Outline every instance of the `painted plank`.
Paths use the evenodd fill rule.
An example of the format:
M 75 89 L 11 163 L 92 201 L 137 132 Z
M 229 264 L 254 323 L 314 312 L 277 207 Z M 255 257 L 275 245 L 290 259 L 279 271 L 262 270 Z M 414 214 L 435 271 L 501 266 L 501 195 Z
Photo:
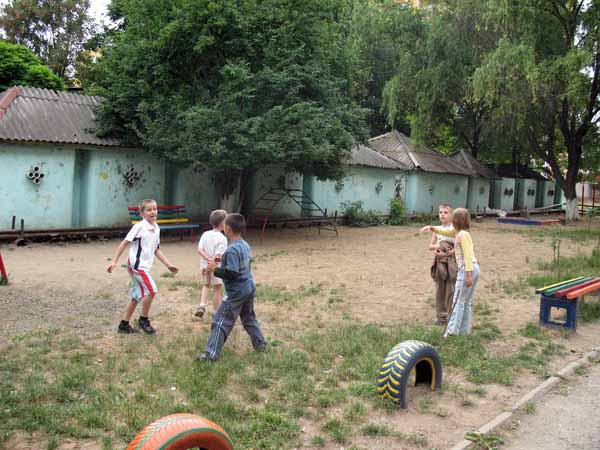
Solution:
M 595 283 L 588 286 L 571 292 L 567 294 L 567 298 L 571 300 L 577 298 L 594 291 L 600 290 L 600 280 Z
M 545 290 L 548 289 L 556 287 L 564 284 L 567 283 L 583 279 L 584 277 L 582 276 L 571 279 L 559 282 L 536 289 L 535 293 L 540 293 Z
M 185 218 L 183 219 L 172 219 L 160 220 L 162 219 L 157 220 L 158 225 L 159 224 L 180 223 L 184 223 L 189 222 L 189 219 Z M 132 224 L 134 224 L 140 222 L 140 220 L 132 220 Z
M 562 222 L 559 220 L 540 220 L 530 219 L 508 218 L 498 218 L 497 221 L 498 223 L 515 224 L 519 225 L 536 226 L 552 225 L 556 224 L 560 224 Z
M 558 286 L 554 288 L 543 291 L 543 295 L 550 296 L 561 297 L 565 295 L 566 291 L 578 287 L 583 287 L 584 284 L 595 279 L 592 277 L 585 277 L 585 278 Z

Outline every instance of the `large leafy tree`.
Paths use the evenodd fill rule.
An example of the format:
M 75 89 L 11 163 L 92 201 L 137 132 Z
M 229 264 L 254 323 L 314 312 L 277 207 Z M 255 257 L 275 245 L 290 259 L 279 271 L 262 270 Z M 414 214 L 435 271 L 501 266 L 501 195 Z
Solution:
M 56 75 L 46 66 L 26 47 L 0 40 L 0 91 L 3 91 L 12 86 L 28 86 L 61 90 L 65 87 L 62 79 Z
M 11 0 L 0 9 L 0 26 L 6 38 L 15 43 L 24 45 L 33 51 L 47 65 L 58 75 L 64 78 L 69 78 L 73 75 L 76 57 L 93 30 L 95 24 L 89 14 L 90 0 Z
M 475 78 L 479 97 L 494 109 L 497 123 L 510 124 L 510 128 L 528 143 L 531 157 L 541 160 L 549 167 L 555 179 L 564 190 L 567 201 L 567 219 L 577 219 L 578 215 L 575 186 L 585 165 L 597 161 L 598 140 L 600 56 L 599 52 L 600 22 L 600 2 L 579 0 L 490 0 L 491 19 L 505 37 L 477 72 Z
M 499 33 L 484 24 L 485 9 L 482 0 L 439 0 L 431 3 L 427 9 L 412 20 L 422 20 L 420 35 L 415 36 L 416 41 L 404 46 L 398 53 L 395 74 L 387 83 L 384 90 L 383 107 L 391 124 L 403 117 L 409 118 L 411 134 L 418 140 L 438 148 L 450 151 L 459 146 L 468 148 L 475 157 L 479 156 L 483 148 L 493 140 L 489 126 L 489 106 L 474 95 L 472 76 L 486 54 L 495 48 Z
M 100 117 L 104 132 L 110 132 L 172 160 L 197 168 L 215 170 L 224 200 L 228 199 L 238 185 L 241 178 L 268 164 L 278 164 L 289 170 L 315 175 L 320 178 L 336 178 L 342 174 L 341 162 L 353 144 L 366 137 L 363 117 L 365 112 L 349 100 L 348 79 L 336 75 L 344 63 L 338 62 L 340 43 L 339 14 L 346 3 L 331 0 L 119 0 L 118 12 L 122 19 L 123 31 L 112 38 L 112 43 L 105 46 L 100 64 L 102 77 L 95 90 L 106 98 Z

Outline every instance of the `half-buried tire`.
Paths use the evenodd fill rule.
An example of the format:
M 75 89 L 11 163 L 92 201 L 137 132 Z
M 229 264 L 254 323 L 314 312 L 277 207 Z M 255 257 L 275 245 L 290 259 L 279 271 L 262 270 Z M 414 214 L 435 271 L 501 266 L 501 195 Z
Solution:
M 413 340 L 400 342 L 388 353 L 380 370 L 377 380 L 377 390 L 380 397 L 389 399 L 397 403 L 403 408 L 407 408 L 406 397 L 406 390 L 412 369 L 416 371 L 415 384 L 429 383 L 434 391 L 442 386 L 442 365 L 438 354 L 434 347 L 427 343 Z
M 226 432 L 218 425 L 204 418 L 190 414 L 173 414 L 157 420 L 146 427 L 133 439 L 126 450 L 185 450 L 195 448 L 210 450 L 233 450 L 232 442 Z

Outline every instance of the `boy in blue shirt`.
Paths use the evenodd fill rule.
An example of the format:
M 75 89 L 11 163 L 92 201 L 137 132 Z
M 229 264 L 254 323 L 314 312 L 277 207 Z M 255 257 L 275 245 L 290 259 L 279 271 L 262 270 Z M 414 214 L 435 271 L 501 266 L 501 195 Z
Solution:
M 254 307 L 254 297 L 256 288 L 251 271 L 251 249 L 247 242 L 241 238 L 242 233 L 245 229 L 245 218 L 240 214 L 233 213 L 226 216 L 224 231 L 229 241 L 229 246 L 223 254 L 220 268 L 215 261 L 208 261 L 208 269 L 214 271 L 214 275 L 224 280 L 226 296 L 213 318 L 211 329 L 211 333 L 203 353 L 195 358 L 199 361 L 217 361 L 227 338 L 231 332 L 239 315 L 246 332 L 249 334 L 253 346 L 256 351 L 264 351 L 266 347 L 266 342 L 255 314 Z

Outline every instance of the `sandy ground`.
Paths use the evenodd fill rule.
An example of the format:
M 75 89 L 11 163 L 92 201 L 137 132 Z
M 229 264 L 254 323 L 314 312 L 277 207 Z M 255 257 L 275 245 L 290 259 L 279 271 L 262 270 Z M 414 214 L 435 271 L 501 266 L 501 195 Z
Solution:
M 427 250 L 429 235 L 419 236 L 415 227 L 384 227 L 358 229 L 342 228 L 338 240 L 331 233 L 318 235 L 315 228 L 268 230 L 263 242 L 255 231 L 247 235 L 256 256 L 254 267 L 255 278 L 259 284 L 295 289 L 318 286 L 322 294 L 299 308 L 282 323 L 281 305 L 257 303 L 257 313 L 269 338 L 288 340 L 291 335 L 301 333 L 307 321 L 324 326 L 347 322 L 380 324 L 415 323 L 431 324 L 435 318 L 433 306 L 434 286 L 428 274 L 432 256 Z M 13 336 L 49 326 L 72 328 L 105 346 L 114 345 L 115 329 L 127 301 L 125 297 L 129 278 L 124 268 L 109 276 L 105 270 L 119 240 L 75 243 L 33 244 L 23 247 L 0 245 L 0 249 L 10 274 L 11 285 L 0 288 L 0 346 Z M 552 259 L 552 247 L 550 241 L 505 231 L 517 228 L 489 221 L 475 224 L 472 231 L 476 254 L 481 264 L 481 277 L 475 301 L 493 310 L 491 318 L 507 336 L 529 322 L 537 322 L 539 302 L 532 289 L 519 283 L 530 273 L 534 272 L 539 261 Z M 479 427 L 541 381 L 533 375 L 522 372 L 513 386 L 486 385 L 487 395 L 468 408 L 461 408 L 456 396 L 435 394 L 435 411 L 422 415 L 415 400 L 421 392 L 410 393 L 409 409 L 395 412 L 376 412 L 369 420 L 385 423 L 400 431 L 422 434 L 428 438 L 431 447 L 448 448 L 461 439 L 466 431 Z M 159 285 L 160 296 L 153 306 L 154 323 L 161 333 L 168 333 L 172 324 L 191 320 L 195 303 L 191 289 L 184 286 L 176 290 L 165 289 L 172 280 L 161 277 L 166 269 L 157 261 L 152 272 Z M 197 281 L 198 259 L 193 242 L 164 238 L 161 247 L 170 260 L 182 270 L 176 278 L 184 283 Z M 600 324 L 579 326 L 578 332 L 567 339 L 556 333 L 557 339 L 567 348 L 567 354 L 553 361 L 553 368 L 561 367 L 600 343 Z M 591 251 L 586 246 L 563 240 L 561 254 L 568 255 Z M 232 347 L 249 348 L 243 333 L 234 334 Z M 508 345 L 492 344 L 492 351 L 502 354 L 513 351 L 514 342 Z M 333 292 L 344 299 L 335 309 L 325 307 Z M 465 383 L 457 374 L 450 373 L 444 380 L 445 384 Z M 312 424 L 305 424 L 306 443 L 310 441 Z M 390 448 L 391 443 L 381 442 L 378 446 Z M 395 441 L 393 448 L 404 448 Z M 475 314 L 475 323 L 482 318 Z

